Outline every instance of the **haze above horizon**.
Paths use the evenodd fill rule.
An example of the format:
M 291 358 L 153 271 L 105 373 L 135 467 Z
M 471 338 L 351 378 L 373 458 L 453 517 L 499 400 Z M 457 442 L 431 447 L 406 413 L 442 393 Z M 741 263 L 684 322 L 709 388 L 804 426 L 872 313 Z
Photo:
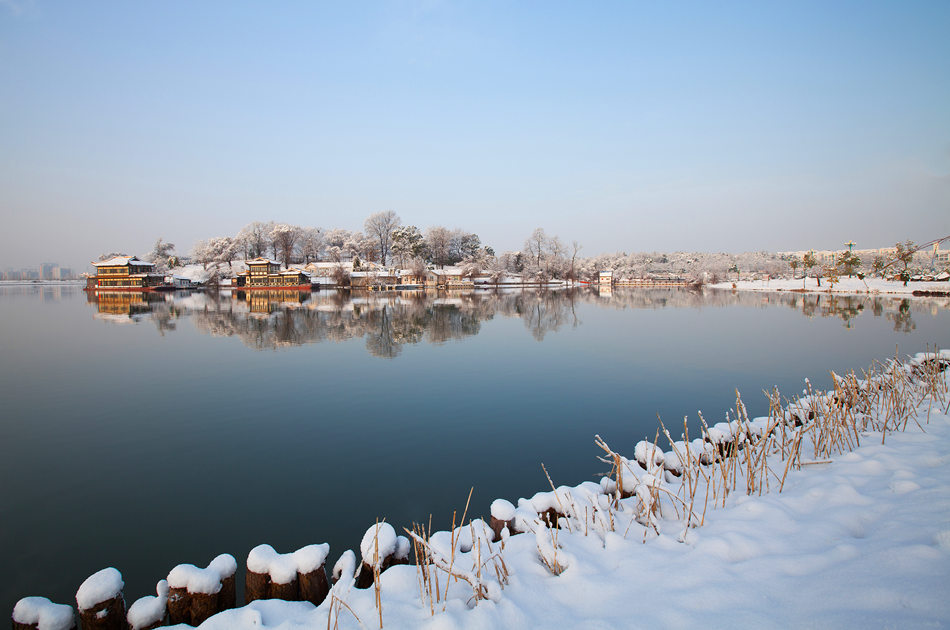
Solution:
M 534 228 L 583 244 L 583 255 L 620 251 L 721 251 L 833 249 L 852 239 L 861 247 L 882 247 L 907 238 L 923 242 L 950 232 L 950 2 L 741 4 L 529 3 L 411 1 L 356 3 L 73 3 L 38 0 L 0 0 L 0 203 L 5 227 L 0 234 L 0 268 L 54 260 L 79 268 L 107 250 L 145 255 L 159 236 L 187 252 L 198 239 L 233 234 L 253 220 L 358 230 L 371 213 L 392 209 L 408 224 L 466 228 L 497 251 L 518 249 Z

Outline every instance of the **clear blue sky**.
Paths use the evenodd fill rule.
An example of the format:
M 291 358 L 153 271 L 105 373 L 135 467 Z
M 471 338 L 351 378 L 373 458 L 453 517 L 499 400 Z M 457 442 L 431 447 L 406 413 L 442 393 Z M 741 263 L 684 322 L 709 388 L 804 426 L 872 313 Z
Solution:
M 498 250 L 519 248 L 533 227 L 582 243 L 584 255 L 611 251 L 835 248 L 851 238 L 863 248 L 910 238 L 920 241 L 950 234 L 950 2 L 594 2 L 89 2 L 0 0 L 0 205 L 3 215 L 0 267 L 54 260 L 80 265 L 107 250 L 144 254 L 159 235 L 187 251 L 197 239 L 234 233 L 251 220 L 273 220 L 324 227 L 361 228 L 366 215 L 392 208 L 406 223 L 467 228 Z

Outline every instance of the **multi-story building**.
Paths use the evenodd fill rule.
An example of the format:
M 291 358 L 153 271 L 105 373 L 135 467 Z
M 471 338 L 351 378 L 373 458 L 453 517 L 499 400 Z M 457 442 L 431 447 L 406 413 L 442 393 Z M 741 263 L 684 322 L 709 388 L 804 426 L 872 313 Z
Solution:
M 152 272 L 155 264 L 139 260 L 136 256 L 118 256 L 107 260 L 91 263 L 96 269 L 96 275 L 87 278 L 86 290 L 130 290 L 135 291 L 152 290 L 163 285 L 164 275 Z
M 311 278 L 309 274 L 298 269 L 280 269 L 280 263 L 263 257 L 245 261 L 247 270 L 238 274 L 233 283 L 234 287 L 249 289 L 294 288 L 307 289 L 311 287 Z

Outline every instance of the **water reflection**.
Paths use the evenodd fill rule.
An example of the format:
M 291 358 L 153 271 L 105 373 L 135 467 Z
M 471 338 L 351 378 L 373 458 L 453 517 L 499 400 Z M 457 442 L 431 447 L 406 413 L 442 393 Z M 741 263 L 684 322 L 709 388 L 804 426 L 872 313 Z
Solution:
M 865 313 L 892 321 L 896 332 L 909 333 L 915 329 L 914 312 L 933 313 L 950 308 L 949 299 L 780 293 L 759 294 L 665 288 L 661 289 L 466 292 L 455 294 L 438 293 L 364 294 L 358 293 L 281 291 L 217 293 L 180 292 L 167 294 L 111 292 L 89 293 L 86 300 L 96 308 L 95 317 L 113 323 L 153 322 L 162 333 L 175 330 L 177 320 L 188 316 L 198 330 L 213 336 L 236 337 L 249 347 L 262 351 L 311 343 L 364 338 L 367 350 L 376 357 L 396 358 L 404 345 L 424 342 L 437 344 L 477 335 L 483 322 L 495 317 L 520 318 L 528 332 L 538 341 L 563 327 L 581 326 L 577 306 L 594 301 L 598 306 L 621 309 L 708 308 L 741 306 L 754 308 L 787 307 L 806 317 L 839 318 L 845 328 L 853 328 Z

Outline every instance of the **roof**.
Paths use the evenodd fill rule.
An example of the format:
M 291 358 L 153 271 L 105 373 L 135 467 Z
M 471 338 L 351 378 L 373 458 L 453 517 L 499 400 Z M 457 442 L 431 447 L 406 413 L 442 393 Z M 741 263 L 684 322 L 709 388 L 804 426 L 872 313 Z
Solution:
M 259 264 L 266 263 L 274 265 L 278 265 L 281 263 L 262 257 L 257 257 L 257 258 L 249 260 L 244 261 L 245 264 Z
M 135 256 L 117 256 L 107 260 L 90 263 L 94 266 L 122 266 L 130 264 L 133 264 L 137 266 L 154 266 L 154 263 L 142 261 Z

